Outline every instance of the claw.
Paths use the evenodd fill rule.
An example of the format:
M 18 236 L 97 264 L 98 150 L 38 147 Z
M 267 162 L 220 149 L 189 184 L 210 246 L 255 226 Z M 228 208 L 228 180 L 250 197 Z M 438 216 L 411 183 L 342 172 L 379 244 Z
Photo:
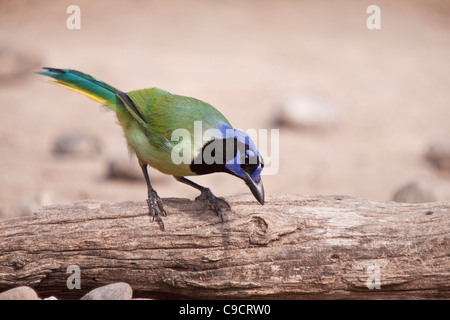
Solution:
M 205 201 L 216 214 L 220 217 L 223 222 L 224 220 L 224 216 L 223 211 L 219 204 L 219 201 L 223 203 L 229 208 L 226 209 L 231 210 L 231 206 L 230 205 L 225 199 L 220 197 L 216 197 L 211 191 L 209 188 L 204 188 L 201 193 L 195 200 Z
M 152 192 L 149 192 L 147 202 L 150 216 L 152 217 L 152 221 L 156 220 L 159 224 L 162 231 L 164 231 L 164 224 L 162 219 L 161 216 L 166 216 L 167 214 L 164 208 L 162 201 L 158 195 L 157 195 L 156 191 L 152 190 Z
M 225 204 L 226 207 L 227 205 L 227 210 L 230 211 L 231 211 L 231 206 L 225 198 L 221 197 L 216 197 L 217 200 L 219 200 Z

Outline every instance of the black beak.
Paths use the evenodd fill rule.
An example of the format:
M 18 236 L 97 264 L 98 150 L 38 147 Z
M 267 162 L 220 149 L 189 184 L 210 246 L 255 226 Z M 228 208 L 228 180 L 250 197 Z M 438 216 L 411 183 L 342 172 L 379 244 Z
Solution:
M 265 204 L 264 203 L 264 190 L 263 185 L 261 179 L 259 182 L 255 182 L 251 177 L 249 173 L 245 172 L 244 171 L 245 178 L 244 180 L 254 196 L 261 205 Z

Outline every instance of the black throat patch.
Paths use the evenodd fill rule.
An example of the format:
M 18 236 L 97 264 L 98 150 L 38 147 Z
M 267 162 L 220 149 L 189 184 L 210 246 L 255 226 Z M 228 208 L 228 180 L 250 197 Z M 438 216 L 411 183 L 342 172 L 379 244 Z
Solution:
M 237 153 L 237 138 L 229 138 L 227 139 L 218 139 L 212 140 L 206 143 L 202 148 L 201 152 L 196 156 L 195 156 L 190 165 L 190 170 L 198 175 L 202 175 L 207 174 L 218 172 L 222 172 L 231 173 L 225 166 L 227 162 L 235 158 Z

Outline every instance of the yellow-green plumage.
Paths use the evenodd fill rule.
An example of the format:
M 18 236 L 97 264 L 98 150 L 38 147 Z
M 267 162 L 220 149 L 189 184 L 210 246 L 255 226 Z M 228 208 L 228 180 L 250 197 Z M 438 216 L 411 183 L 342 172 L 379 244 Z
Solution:
M 178 177 L 193 175 L 188 163 L 174 164 L 171 158 L 171 152 L 175 142 L 171 141 L 172 132 L 177 129 L 185 129 L 191 133 L 192 141 L 181 141 L 180 143 L 190 143 L 191 153 L 193 155 L 200 150 L 195 150 L 194 137 L 194 121 L 202 121 L 202 127 L 203 131 L 213 128 L 220 124 L 230 125 L 226 118 L 212 106 L 197 99 L 173 94 L 158 88 L 135 90 L 125 94 L 131 100 L 138 113 L 131 109 L 118 95 L 121 91 L 97 79 L 83 73 L 73 70 L 48 68 L 48 71 L 39 73 L 56 79 L 55 83 L 64 87 L 85 95 L 101 103 L 115 111 L 126 138 L 130 152 L 135 153 L 141 164 L 145 163 L 164 173 Z
M 124 129 L 129 146 L 137 155 L 140 160 L 164 173 L 178 177 L 196 174 L 190 170 L 188 162 L 175 165 L 171 159 L 171 154 L 174 143 L 171 138 L 174 130 L 179 129 L 185 129 L 191 133 L 191 140 L 178 143 L 189 143 L 192 156 L 200 150 L 195 150 L 194 135 L 194 121 L 201 121 L 203 131 L 216 127 L 220 124 L 231 125 L 222 114 L 210 105 L 197 99 L 173 94 L 157 88 L 150 88 L 128 92 L 127 95 L 132 101 L 146 122 L 137 117 L 130 118 L 118 111 L 119 121 Z M 131 110 L 127 110 L 129 114 L 135 115 Z

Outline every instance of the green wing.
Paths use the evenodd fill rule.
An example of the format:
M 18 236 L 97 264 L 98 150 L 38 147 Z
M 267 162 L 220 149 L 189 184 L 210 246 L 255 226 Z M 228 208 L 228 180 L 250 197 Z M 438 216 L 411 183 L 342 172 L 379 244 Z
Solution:
M 216 128 L 221 124 L 225 124 L 231 126 L 225 117 L 212 106 L 204 102 L 194 98 L 176 95 L 157 88 L 150 88 L 146 89 L 138 90 L 119 95 L 120 99 L 124 102 L 128 110 L 143 128 L 147 130 L 148 136 L 151 144 L 157 147 L 170 146 L 171 142 L 172 132 L 177 129 L 186 129 L 193 137 L 194 129 L 194 121 L 202 121 L 202 132 L 211 128 Z

